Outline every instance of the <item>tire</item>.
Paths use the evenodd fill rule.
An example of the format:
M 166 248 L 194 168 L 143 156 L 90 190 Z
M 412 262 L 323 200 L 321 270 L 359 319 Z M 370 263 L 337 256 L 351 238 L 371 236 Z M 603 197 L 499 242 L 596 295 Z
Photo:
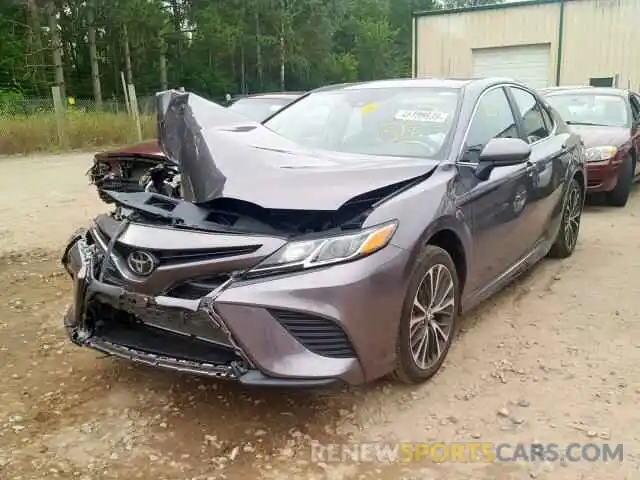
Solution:
M 627 203 L 634 175 L 633 168 L 633 161 L 631 157 L 627 155 L 621 166 L 616 185 L 613 190 L 607 192 L 607 203 L 612 206 L 619 207 L 624 207 Z
M 420 253 L 414 267 L 403 306 L 396 344 L 396 364 L 393 374 L 396 380 L 410 384 L 417 384 L 427 381 L 438 371 L 447 355 L 456 331 L 460 299 L 459 281 L 455 265 L 450 255 L 442 248 L 427 244 Z M 439 270 L 440 288 L 430 303 L 421 293 L 430 293 L 421 288 L 428 288 L 430 279 L 435 279 Z M 420 311 L 424 312 L 424 322 L 416 322 L 413 328 L 414 334 L 413 339 L 417 338 L 419 343 L 415 343 L 412 352 L 412 321 L 419 317 Z M 451 300 L 452 304 L 432 317 L 429 316 L 439 304 L 448 305 Z M 419 364 L 426 356 L 438 352 L 438 346 L 441 353 L 423 364 Z M 418 308 L 415 304 L 415 299 L 427 308 Z M 436 333 L 434 323 L 439 326 L 440 334 Z M 417 350 L 418 354 L 414 357 L 415 348 L 423 346 Z M 449 284 L 451 291 L 449 295 L 444 295 L 449 289 Z M 437 346 L 433 340 L 440 340 Z
M 581 217 L 584 203 L 584 193 L 582 187 L 576 178 L 572 178 L 567 190 L 563 204 L 561 224 L 558 233 L 549 253 L 549 257 L 561 259 L 571 256 L 577 243 L 579 233 Z M 569 235 L 567 234 L 571 228 Z

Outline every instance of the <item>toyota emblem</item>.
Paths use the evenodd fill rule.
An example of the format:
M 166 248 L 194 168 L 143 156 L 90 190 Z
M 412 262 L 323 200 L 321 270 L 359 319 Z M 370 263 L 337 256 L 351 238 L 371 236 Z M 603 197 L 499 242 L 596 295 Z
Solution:
M 157 264 L 156 259 L 150 254 L 146 252 L 142 251 L 137 251 L 130 253 L 127 259 L 127 263 L 132 272 L 138 275 L 143 276 L 147 276 L 151 274 L 154 270 Z

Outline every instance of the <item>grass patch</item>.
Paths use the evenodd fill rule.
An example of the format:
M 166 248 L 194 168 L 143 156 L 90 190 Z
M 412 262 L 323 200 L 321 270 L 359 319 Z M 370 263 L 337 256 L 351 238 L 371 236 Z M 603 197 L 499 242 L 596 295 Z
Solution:
M 51 113 L 46 113 L 30 116 L 19 116 L 7 118 L 0 118 L 0 155 L 21 154 L 27 154 L 41 152 L 54 152 L 68 150 L 91 150 L 102 147 L 135 143 L 138 139 L 135 124 L 130 116 L 126 114 L 102 113 L 90 113 L 69 111 L 66 115 L 63 122 L 64 137 L 60 140 L 55 115 Z M 156 137 L 156 116 L 142 116 L 141 121 L 143 139 L 150 139 Z

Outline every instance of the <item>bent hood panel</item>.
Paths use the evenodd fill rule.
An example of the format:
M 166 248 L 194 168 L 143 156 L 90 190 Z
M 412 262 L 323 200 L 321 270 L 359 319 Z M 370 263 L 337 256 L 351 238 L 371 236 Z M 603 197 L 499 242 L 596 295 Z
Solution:
M 259 123 L 250 121 L 214 103 L 190 93 L 170 91 L 159 93 L 157 97 L 158 107 L 159 143 L 167 156 L 178 163 L 182 171 L 182 186 L 184 199 L 195 203 L 205 203 L 221 197 L 240 199 L 266 208 L 281 209 L 334 210 L 355 196 L 380 188 L 427 174 L 435 168 L 437 161 L 425 159 L 353 155 L 304 149 L 272 132 Z

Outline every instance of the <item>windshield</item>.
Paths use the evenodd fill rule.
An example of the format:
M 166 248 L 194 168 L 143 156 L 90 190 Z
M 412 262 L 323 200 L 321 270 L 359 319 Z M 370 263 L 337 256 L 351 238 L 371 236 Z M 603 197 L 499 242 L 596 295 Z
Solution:
M 228 107 L 232 111 L 245 116 L 255 121 L 261 122 L 265 119 L 285 106 L 293 100 L 286 98 L 270 98 L 266 99 L 262 98 L 244 98 L 236 101 Z
M 443 151 L 455 120 L 459 97 L 458 89 L 425 87 L 399 88 L 374 88 L 358 87 L 313 93 L 270 118 L 264 125 L 276 133 L 305 147 L 348 153 L 412 157 L 438 157 Z
M 568 124 L 579 124 L 605 126 L 620 127 L 626 127 L 629 122 L 626 104 L 623 98 L 615 95 L 584 93 L 562 93 L 564 94 L 549 95 L 547 98 L 548 103 L 558 111 L 558 112 Z

